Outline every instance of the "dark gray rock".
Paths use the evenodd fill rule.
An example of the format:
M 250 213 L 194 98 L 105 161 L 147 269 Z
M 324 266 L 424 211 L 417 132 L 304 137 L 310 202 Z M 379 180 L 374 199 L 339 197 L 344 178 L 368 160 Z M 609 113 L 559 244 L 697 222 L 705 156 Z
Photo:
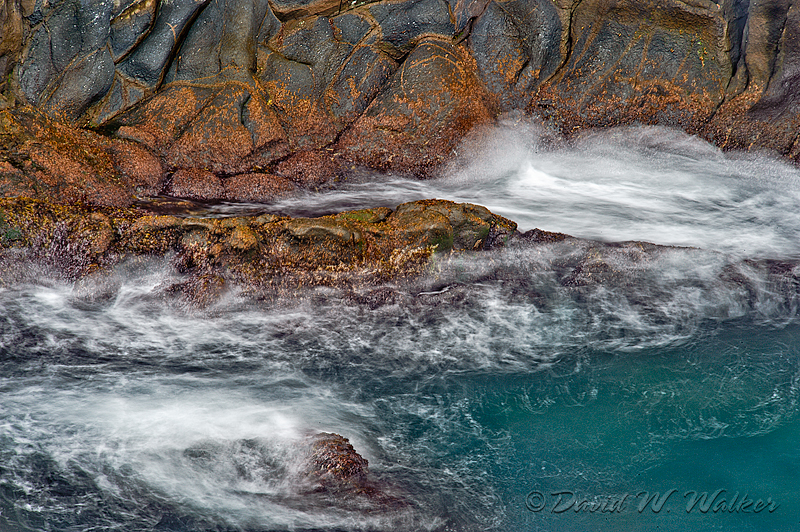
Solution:
M 748 8 L 748 17 L 747 24 L 744 30 L 745 52 L 745 63 L 749 80 L 748 83 L 749 87 L 762 91 L 766 90 L 767 85 L 775 68 L 778 44 L 784 29 L 791 0 L 763 0 L 751 2 Z
M 110 88 L 104 98 L 90 111 L 91 115 L 90 123 L 95 126 L 104 124 L 121 112 L 132 107 L 141 101 L 152 92 L 150 87 L 142 83 L 139 83 L 116 72 Z
M 155 88 L 162 80 L 165 74 L 165 70 L 170 61 L 190 23 L 204 7 L 208 5 L 209 0 L 174 0 L 168 3 L 162 2 L 156 19 L 151 30 L 141 44 L 122 61 L 118 65 L 118 71 L 128 78 L 150 88 Z
M 146 37 L 147 31 L 155 20 L 157 3 L 151 0 L 129 0 L 121 5 L 119 10 L 115 10 L 111 21 L 110 40 L 112 54 L 115 62 L 119 61 Z
M 358 23 L 353 16 L 350 23 L 339 21 L 346 30 L 355 30 L 349 39 L 343 39 L 340 28 L 327 16 L 302 20 L 290 28 L 284 27 L 270 43 L 270 48 L 261 48 L 267 56 L 259 60 L 259 79 L 270 95 L 274 108 L 279 111 L 280 120 L 291 141 L 300 149 L 316 149 L 332 142 L 345 126 L 357 118 L 384 85 L 396 67 L 395 63 L 379 50 L 373 37 L 366 38 L 356 48 L 348 40 L 362 40 L 357 35 L 369 28 Z
M 40 106 L 44 111 L 75 119 L 79 117 L 96 101 L 105 95 L 111 87 L 114 77 L 114 64 L 108 47 L 104 47 L 76 61 L 64 72 L 48 95 L 47 101 Z
M 282 25 L 280 21 L 275 15 L 270 6 L 260 23 L 257 33 L 256 41 L 258 45 L 266 44 L 280 29 Z
M 800 111 L 798 107 L 797 82 L 800 78 L 800 67 L 798 59 L 798 10 L 800 6 L 790 0 L 762 0 L 750 2 L 740 8 L 748 10 L 742 38 L 742 48 L 736 70 L 728 91 L 728 100 L 724 102 L 703 132 L 704 136 L 722 147 L 736 149 L 769 149 L 800 162 L 800 146 L 796 132 L 800 126 Z
M 351 123 L 361 115 L 372 101 L 386 85 L 390 78 L 397 68 L 397 63 L 371 46 L 360 46 L 355 49 L 330 86 L 329 90 L 326 94 L 326 105 L 331 114 L 346 124 Z
M 800 147 L 797 132 L 800 127 L 800 97 L 797 91 L 800 76 L 800 5 L 783 0 L 752 3 L 745 32 L 746 38 L 744 61 L 740 60 L 737 79 L 744 88 L 732 94 L 734 98 L 721 108 L 708 128 L 707 136 L 722 146 L 741 149 L 758 148 L 772 150 L 800 162 Z M 777 47 L 771 51 L 768 44 L 777 38 Z
M 155 4 L 151 7 L 156 7 L 156 4 L 150 0 L 117 0 L 112 7 L 111 15 L 112 19 L 119 17 L 125 13 L 129 13 L 133 10 L 150 10 L 150 8 L 144 5 L 148 3 Z
M 330 80 L 330 74 L 342 64 L 354 47 L 348 43 L 339 41 L 336 37 L 331 20 L 326 17 L 319 17 L 315 19 L 301 20 L 296 30 L 285 33 L 281 38 L 279 52 L 288 59 L 301 63 L 311 65 L 317 78 Z
M 730 53 L 731 63 L 734 67 L 734 75 L 736 75 L 740 69 L 744 72 L 744 58 L 746 42 L 746 30 L 750 0 L 731 0 L 722 4 L 723 10 L 723 14 L 728 24 L 728 32 L 731 48 Z M 734 87 L 729 87 L 729 93 L 733 91 L 741 91 L 744 87 L 745 78 L 742 83 L 736 83 Z
M 312 65 L 290 60 L 278 53 L 272 52 L 267 56 L 260 70 L 260 77 L 264 82 L 275 81 L 281 84 L 287 91 L 299 97 L 311 98 L 314 93 L 315 81 Z
M 34 26 L 40 23 L 44 19 L 45 13 L 50 7 L 48 0 L 35 0 L 32 2 L 28 0 L 27 4 L 34 4 L 29 8 L 31 12 L 24 14 L 30 26 Z
M 317 90 L 317 83 L 312 66 L 287 59 L 280 54 L 272 51 L 266 58 L 263 65 L 259 70 L 260 79 L 270 96 L 272 106 L 277 112 L 284 129 L 295 144 L 300 145 L 307 143 L 313 144 L 314 139 L 309 137 L 309 133 L 313 133 L 313 128 L 307 126 L 306 121 L 313 113 L 315 107 L 318 103 L 318 99 L 315 95 L 321 93 L 321 88 Z M 326 136 L 335 134 L 330 130 Z
M 358 44 L 373 28 L 373 24 L 358 14 L 350 13 L 346 13 L 332 19 L 333 24 L 338 31 L 341 40 L 354 45 Z
M 451 12 L 455 22 L 455 32 L 458 40 L 462 40 L 470 32 L 473 22 L 485 11 L 491 0 L 447 0 Z
M 25 99 L 33 105 L 42 106 L 52 112 L 62 112 L 68 119 L 75 119 L 96 98 L 110 87 L 111 81 L 107 67 L 107 54 L 98 51 L 105 47 L 109 36 L 112 4 L 110 0 L 95 2 L 84 5 L 78 0 L 66 0 L 47 12 L 44 21 L 35 28 L 23 54 L 17 73 L 20 88 Z M 59 89 L 65 80 L 73 82 L 79 80 L 88 87 L 66 87 Z M 88 100 L 80 101 L 81 96 Z
M 383 2 L 370 5 L 368 9 L 370 13 L 381 27 L 383 39 L 400 53 L 407 53 L 423 35 L 440 35 L 446 37 L 452 37 L 455 32 L 455 27 L 451 19 L 448 5 L 442 0 L 407 0 L 399 2 Z
M 343 148 L 341 161 L 428 175 L 428 168 L 441 163 L 467 129 L 514 108 L 538 115 L 566 131 L 634 123 L 673 125 L 703 136 L 726 148 L 768 148 L 800 161 L 800 95 L 800 4 L 794 0 L 614 0 L 360 0 L 356 2 L 327 0 L 0 0 L 0 93 L 0 108 L 27 102 L 59 119 L 120 132 L 157 153 L 167 168 L 204 165 L 221 175 L 274 175 L 280 162 L 302 153 L 322 153 L 335 146 Z
M 18 83 L 23 94 L 29 103 L 35 106 L 39 103 L 40 97 L 48 85 L 56 75 L 56 70 L 50 52 L 50 35 L 45 31 L 37 31 L 30 38 L 17 72 Z M 68 42 L 64 46 L 71 46 Z
M 230 67 L 254 71 L 256 66 L 256 39 L 260 28 L 270 9 L 267 0 L 212 0 L 190 27 L 166 81 L 179 80 L 190 80 L 214 76 L 222 70 Z
M 515 108 L 523 108 L 528 105 L 538 86 L 552 75 L 563 61 L 559 48 L 561 39 L 562 29 L 558 12 L 549 0 L 521 0 L 505 2 L 490 2 L 479 18 L 475 20 L 470 37 L 470 46 L 477 63 L 478 73 L 489 89 L 499 97 L 501 109 L 505 111 Z
M 120 35 L 121 42 L 117 51 L 121 51 L 128 46 L 136 46 L 117 62 L 116 73 L 104 99 L 91 109 L 88 117 L 91 123 L 96 126 L 103 124 L 123 111 L 135 105 L 155 92 L 165 77 L 167 68 L 179 47 L 185 33 L 193 20 L 207 4 L 210 0 L 174 0 L 173 2 L 160 4 L 156 19 L 148 25 L 149 31 L 133 42 L 129 42 L 137 38 L 131 33 L 126 40 Z M 144 24 L 149 8 L 145 2 L 130 6 L 131 23 Z
M 666 2 L 623 0 L 610 4 L 601 0 L 584 0 L 575 7 L 571 21 L 571 44 L 567 61 L 549 81 L 545 91 L 539 90 L 536 96 L 556 108 L 553 117 L 567 130 L 589 127 L 605 127 L 636 122 L 669 125 L 696 133 L 724 100 L 732 72 L 726 21 L 719 5 L 711 2 L 686 3 L 676 0 Z M 538 102 L 534 102 L 534 111 L 544 114 Z
M 285 83 L 290 84 L 297 97 L 316 101 L 320 100 L 326 87 L 330 83 L 353 50 L 353 45 L 338 40 L 330 19 L 326 17 L 320 17 L 313 19 L 304 19 L 292 29 L 283 31 L 272 41 L 272 45 L 278 53 L 279 58 L 271 54 L 260 76 L 266 81 L 277 77 Z M 287 68 L 301 76 L 296 80 L 290 80 L 285 75 Z M 311 70 L 308 70 L 296 65 L 301 65 Z M 276 71 L 276 66 L 281 69 Z
M 764 98 L 750 110 L 755 114 L 772 118 L 777 118 L 783 115 L 797 115 L 799 110 L 800 98 L 798 91 L 800 80 L 800 4 L 792 4 L 786 13 L 778 47 L 778 52 L 773 65 L 773 71 Z

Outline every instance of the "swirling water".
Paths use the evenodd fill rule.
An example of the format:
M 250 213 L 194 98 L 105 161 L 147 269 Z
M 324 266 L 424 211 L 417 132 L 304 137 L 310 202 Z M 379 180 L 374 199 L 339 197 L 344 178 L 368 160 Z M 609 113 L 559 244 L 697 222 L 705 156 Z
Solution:
M 434 197 L 479 203 L 518 222 L 522 231 L 536 227 L 604 241 L 641 240 L 678 246 L 639 253 L 634 245 L 597 249 L 585 241 L 513 246 L 498 252 L 439 259 L 422 280 L 355 294 L 322 288 L 291 301 L 253 302 L 232 293 L 212 309 L 191 312 L 170 303 L 159 289 L 174 274 L 165 261 L 120 268 L 96 297 L 87 285 L 73 286 L 46 276 L 0 290 L 0 530 L 250 530 L 796 530 L 800 521 L 800 423 L 797 416 L 800 385 L 800 324 L 797 319 L 800 246 L 800 171 L 766 155 L 723 154 L 700 140 L 662 128 L 628 128 L 562 142 L 535 125 L 509 122 L 465 143 L 459 158 L 440 179 L 422 182 L 394 176 L 356 176 L 332 190 L 257 208 L 306 215 Z M 368 460 L 372 479 L 408 504 L 387 508 L 378 503 L 337 499 L 297 489 L 297 470 L 302 439 L 317 431 L 339 432 Z M 615 274 L 593 283 L 564 282 L 581 254 L 601 253 Z

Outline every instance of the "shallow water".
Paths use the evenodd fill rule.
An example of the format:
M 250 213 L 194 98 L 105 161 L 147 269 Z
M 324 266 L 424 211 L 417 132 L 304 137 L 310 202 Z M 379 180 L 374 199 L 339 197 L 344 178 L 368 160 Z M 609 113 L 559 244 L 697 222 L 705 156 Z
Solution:
M 335 191 L 258 208 L 305 215 L 433 197 L 480 203 L 519 222 L 523 231 L 534 227 L 609 241 L 637 239 L 696 248 L 668 248 L 641 255 L 622 247 L 604 251 L 616 274 L 599 283 L 567 283 L 571 258 L 593 248 L 588 244 L 519 245 L 494 253 L 439 260 L 420 281 L 352 295 L 322 288 L 296 300 L 265 304 L 231 295 L 204 313 L 186 311 L 163 297 L 158 287 L 174 273 L 161 261 L 118 270 L 110 289 L 68 285 L 48 278 L 0 290 L 0 530 L 615 530 L 795 530 L 800 522 L 798 392 L 800 385 L 800 325 L 798 318 L 797 170 L 766 156 L 727 155 L 698 140 L 667 129 L 635 128 L 607 132 L 565 143 L 532 124 L 510 122 L 462 148 L 464 155 L 438 180 L 419 182 L 389 176 L 355 177 Z M 367 459 L 374 482 L 408 504 L 393 509 L 365 499 L 344 500 L 300 490 L 297 483 L 301 441 L 319 431 L 340 433 Z

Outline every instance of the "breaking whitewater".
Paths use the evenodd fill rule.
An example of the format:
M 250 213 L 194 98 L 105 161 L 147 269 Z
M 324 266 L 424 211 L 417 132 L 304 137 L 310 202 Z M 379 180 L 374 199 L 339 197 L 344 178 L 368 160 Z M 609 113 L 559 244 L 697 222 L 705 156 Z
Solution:
M 725 153 L 700 140 L 667 128 L 635 127 L 588 134 L 567 142 L 530 123 L 509 121 L 467 142 L 441 178 L 425 181 L 362 172 L 328 190 L 270 204 L 203 206 L 206 217 L 256 212 L 307 217 L 433 198 L 480 204 L 518 223 L 521 234 L 497 251 L 436 255 L 423 275 L 414 280 L 356 289 L 311 288 L 277 301 L 261 301 L 230 290 L 207 309 L 188 308 L 172 300 L 162 288 L 178 277 L 168 258 L 122 264 L 102 282 L 67 283 L 38 265 L 0 290 L 0 529 L 12 531 L 165 530 L 173 531 L 370 530 L 791 530 L 798 522 L 800 339 L 798 316 L 800 234 L 800 170 L 768 155 Z M 308 483 L 302 473 L 308 438 L 322 432 L 340 434 L 367 460 L 371 490 L 340 493 Z

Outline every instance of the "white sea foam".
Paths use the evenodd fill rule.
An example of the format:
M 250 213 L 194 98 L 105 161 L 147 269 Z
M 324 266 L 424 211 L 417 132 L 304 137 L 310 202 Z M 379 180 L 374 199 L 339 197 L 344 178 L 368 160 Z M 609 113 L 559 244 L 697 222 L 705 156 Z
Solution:
M 615 485 L 630 489 L 650 488 L 632 484 L 675 453 L 689 480 L 711 459 L 697 459 L 695 443 L 727 438 L 740 444 L 708 453 L 739 458 L 737 471 L 761 456 L 750 477 L 764 483 L 761 468 L 780 478 L 770 485 L 789 503 L 797 480 L 770 455 L 796 462 L 795 437 L 779 452 L 750 453 L 746 441 L 768 436 L 796 421 L 800 379 L 796 345 L 798 305 L 796 266 L 744 259 L 798 257 L 797 170 L 768 156 L 726 154 L 695 138 L 663 128 L 626 128 L 563 141 L 533 122 L 507 122 L 465 144 L 460 158 L 438 179 L 421 182 L 394 176 L 363 176 L 326 193 L 271 205 L 276 210 L 308 215 L 434 197 L 479 203 L 520 222 L 522 231 L 534 227 L 602 240 L 643 240 L 696 247 L 643 251 L 635 246 L 601 247 L 584 241 L 513 247 L 484 254 L 438 257 L 425 276 L 412 284 L 380 287 L 394 296 L 375 306 L 356 303 L 353 294 L 324 288 L 292 301 L 262 303 L 237 297 L 210 312 L 187 312 L 170 302 L 163 289 L 178 276 L 165 260 L 123 265 L 111 276 L 87 279 L 74 286 L 44 278 L 0 290 L 0 481 L 20 497 L 12 508 L 55 521 L 74 517 L 76 504 L 90 506 L 123 530 L 132 515 L 146 529 L 170 512 L 198 520 L 196 528 L 257 530 L 273 528 L 514 530 L 524 528 L 531 516 L 520 503 L 534 481 L 551 481 L 553 489 Z M 304 438 L 317 431 L 340 432 L 369 460 L 373 477 L 392 485 L 412 503 L 406 512 L 364 511 L 298 492 L 296 471 Z M 596 278 L 580 277 L 581 268 L 600 258 L 606 267 Z
M 423 182 L 396 176 L 355 176 L 332 190 L 280 201 L 267 207 L 286 214 L 317 215 L 341 210 L 379 206 L 393 207 L 402 202 L 432 197 L 480 204 L 519 223 L 520 230 L 541 229 L 607 241 L 643 240 L 660 244 L 690 246 L 730 253 L 740 257 L 800 258 L 800 170 L 770 154 L 724 153 L 703 140 L 672 129 L 651 126 L 623 128 L 585 134 L 569 142 L 558 140 L 541 126 L 519 119 L 506 121 L 465 141 L 459 156 L 439 178 Z

